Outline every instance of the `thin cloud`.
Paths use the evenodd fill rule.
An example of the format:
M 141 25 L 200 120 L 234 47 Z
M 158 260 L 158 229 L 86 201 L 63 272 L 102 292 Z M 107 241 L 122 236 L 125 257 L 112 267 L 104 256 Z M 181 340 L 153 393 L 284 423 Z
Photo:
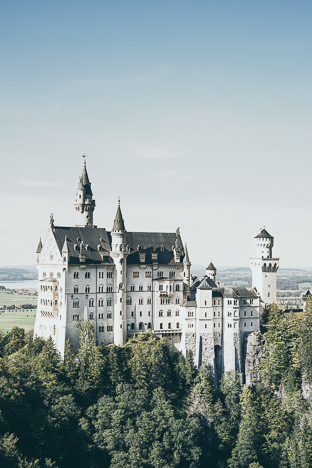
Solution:
M 19 180 L 18 185 L 26 187 L 48 188 L 62 187 L 62 184 L 56 182 L 38 181 L 27 181 L 23 180 L 25 181 L 20 181 Z
M 139 157 L 147 159 L 165 159 L 172 158 L 177 156 L 176 154 L 172 152 L 172 150 L 168 148 L 154 147 L 147 147 L 147 148 L 137 151 L 136 155 Z
M 163 64 L 159 66 L 159 75 L 162 75 L 167 73 L 168 71 L 168 66 L 167 64 Z
M 138 76 L 130 78 L 120 79 L 97 80 L 84 80 L 76 81 L 75 84 L 80 85 L 88 86 L 91 85 L 99 85 L 120 84 L 140 83 L 144 83 L 148 81 L 150 76 L 146 75 L 141 75 L 143 76 Z

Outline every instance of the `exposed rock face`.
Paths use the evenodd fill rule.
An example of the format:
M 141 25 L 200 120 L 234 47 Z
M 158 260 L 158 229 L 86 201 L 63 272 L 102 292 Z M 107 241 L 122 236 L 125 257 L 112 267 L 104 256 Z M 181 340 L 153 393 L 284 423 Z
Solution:
M 261 380 L 259 369 L 260 369 L 260 363 L 262 358 L 263 348 L 265 337 L 259 331 L 255 331 L 248 336 L 247 343 L 247 348 L 245 365 L 245 369 L 246 385 L 253 386 Z

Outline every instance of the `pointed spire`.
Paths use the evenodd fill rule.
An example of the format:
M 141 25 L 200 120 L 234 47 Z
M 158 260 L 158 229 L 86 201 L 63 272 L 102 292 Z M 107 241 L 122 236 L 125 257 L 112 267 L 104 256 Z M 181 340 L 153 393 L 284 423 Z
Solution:
M 65 238 L 62 250 L 62 253 L 69 253 L 69 251 L 67 239 L 67 235 L 65 235 Z
M 41 237 L 37 248 L 36 253 L 39 253 L 37 254 L 41 253 L 43 245 L 42 247 Z
M 121 211 L 120 204 L 120 196 L 118 199 L 118 205 L 116 215 L 114 222 L 113 231 L 125 231 L 125 227 L 124 222 Z
M 185 244 L 185 253 L 184 262 L 188 264 L 190 263 L 188 252 L 187 248 L 187 244 Z
M 82 177 L 79 177 L 78 190 L 83 190 L 84 188 L 82 180 Z
M 84 159 L 84 164 L 81 178 L 85 191 L 86 189 L 86 194 L 88 194 L 92 196 L 91 183 L 90 183 L 86 167 L 86 161 L 85 156 L 87 155 L 83 155 Z
M 212 262 L 210 262 L 210 263 L 206 269 L 206 270 L 210 270 L 217 271 Z

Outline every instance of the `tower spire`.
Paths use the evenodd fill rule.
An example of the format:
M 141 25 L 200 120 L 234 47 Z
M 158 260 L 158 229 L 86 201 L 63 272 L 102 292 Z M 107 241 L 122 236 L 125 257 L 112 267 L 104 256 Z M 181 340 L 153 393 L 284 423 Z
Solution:
M 116 214 L 113 227 L 113 231 L 124 231 L 126 230 L 120 206 L 120 197 L 118 197 L 118 205 Z
M 86 154 L 82 155 L 84 161 L 83 164 L 83 168 L 81 177 L 79 179 L 76 197 L 75 203 L 76 217 L 76 226 L 93 226 L 93 212 L 95 208 L 95 200 L 93 200 L 93 196 L 91 188 L 91 184 L 88 175 L 86 165 Z

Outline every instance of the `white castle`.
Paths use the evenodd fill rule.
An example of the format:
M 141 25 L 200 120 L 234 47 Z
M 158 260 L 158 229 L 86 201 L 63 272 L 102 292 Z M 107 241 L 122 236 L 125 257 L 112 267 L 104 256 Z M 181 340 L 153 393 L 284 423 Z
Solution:
M 50 217 L 50 226 L 44 242 L 39 242 L 37 250 L 37 263 L 39 279 L 38 303 L 34 334 L 46 338 L 51 336 L 59 352 L 64 355 L 65 341 L 69 339 L 75 352 L 79 345 L 79 329 L 73 325 L 77 319 L 87 319 L 93 322 L 96 342 L 122 346 L 132 335 L 148 330 L 161 337 L 166 337 L 169 343 L 184 354 L 191 350 L 197 366 L 204 364 L 219 378 L 224 371 L 237 370 L 243 379 L 247 337 L 251 333 L 260 329 L 260 310 L 265 304 L 276 302 L 276 274 L 280 260 L 272 258 L 273 237 L 263 228 L 256 238 L 257 258 L 251 259 L 253 278 L 253 290 L 242 287 L 226 288 L 216 284 L 216 269 L 211 262 L 203 278 L 191 277 L 191 264 L 186 246 L 183 245 L 179 228 L 173 233 L 127 232 L 121 211 L 119 200 L 115 220 L 111 232 L 93 225 L 93 216 L 95 205 L 85 162 L 79 182 L 75 202 L 76 226 L 55 226 L 53 216 Z

